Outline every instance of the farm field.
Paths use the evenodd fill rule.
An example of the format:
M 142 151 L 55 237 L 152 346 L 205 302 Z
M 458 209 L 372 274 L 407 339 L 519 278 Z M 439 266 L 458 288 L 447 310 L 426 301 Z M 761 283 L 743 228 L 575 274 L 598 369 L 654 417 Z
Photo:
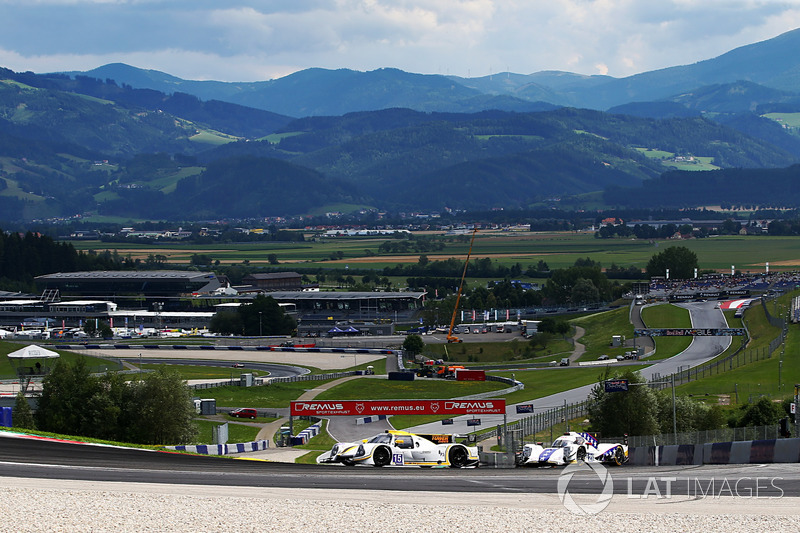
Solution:
M 671 246 L 684 246 L 697 254 L 700 268 L 728 272 L 732 267 L 743 272 L 763 272 L 767 261 L 772 271 L 800 269 L 800 259 L 797 252 L 800 237 L 737 236 L 722 236 L 674 241 L 651 241 L 626 239 L 595 239 L 592 233 L 548 232 L 487 232 L 476 235 L 472 260 L 488 258 L 495 264 L 511 266 L 518 262 L 524 269 L 543 260 L 551 269 L 571 267 L 577 259 L 589 257 L 607 268 L 613 264 L 625 267 L 633 266 L 644 269 L 651 256 Z M 288 269 L 301 269 L 305 267 L 376 269 L 417 262 L 422 254 L 432 261 L 453 258 L 461 260 L 466 256 L 469 245 L 468 238 L 438 236 L 446 244 L 443 250 L 427 253 L 394 253 L 381 255 L 378 247 L 391 238 L 337 237 L 313 238 L 312 233 L 306 233 L 306 242 L 275 242 L 196 245 L 170 242 L 164 244 L 108 243 L 97 241 L 75 241 L 71 243 L 79 250 L 101 252 L 107 250 L 144 261 L 150 254 L 164 256 L 169 264 L 188 264 L 193 254 L 205 254 L 225 266 L 246 263 L 264 266 L 268 265 L 268 255 L 275 254 L 280 265 Z

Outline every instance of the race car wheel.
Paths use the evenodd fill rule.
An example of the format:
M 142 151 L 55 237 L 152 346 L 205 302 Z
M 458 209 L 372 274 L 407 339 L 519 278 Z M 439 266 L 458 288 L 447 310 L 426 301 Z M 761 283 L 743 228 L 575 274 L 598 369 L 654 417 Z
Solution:
M 622 448 L 621 447 L 617 447 L 614 453 L 614 462 L 617 466 L 621 466 L 624 463 L 625 459 L 624 452 Z
M 376 448 L 373 452 L 373 462 L 376 467 L 381 467 L 389 465 L 391 461 L 391 453 L 389 449 L 383 446 L 381 446 Z
M 577 449 L 576 454 L 576 460 L 580 462 L 584 462 L 586 458 L 586 449 L 582 446 Z
M 466 449 L 460 446 L 455 446 L 449 450 L 449 461 L 451 467 L 458 468 L 466 466 L 468 461 L 468 454 Z

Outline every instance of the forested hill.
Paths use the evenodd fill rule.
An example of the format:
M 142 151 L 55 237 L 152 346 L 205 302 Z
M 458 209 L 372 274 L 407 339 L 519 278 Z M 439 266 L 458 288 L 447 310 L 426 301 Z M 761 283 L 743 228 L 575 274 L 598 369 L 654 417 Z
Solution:
M 201 101 L 186 95 L 139 91 L 107 81 L 2 73 L 10 77 L 0 80 L 0 198 L 1 215 L 10 221 L 90 213 L 137 218 L 184 220 L 281 216 L 370 208 L 382 210 L 524 208 L 559 198 L 571 198 L 612 186 L 635 187 L 672 169 L 693 165 L 698 169 L 787 167 L 800 161 L 800 143 L 773 125 L 756 118 L 750 127 L 760 131 L 761 140 L 701 117 L 654 119 L 570 108 L 524 113 L 492 110 L 473 113 L 426 113 L 404 109 L 390 109 L 328 117 L 292 119 L 228 104 Z
M 800 204 L 800 165 L 794 165 L 788 168 L 774 169 L 725 169 L 703 173 L 677 171 L 664 174 L 660 178 L 644 182 L 641 186 L 633 188 L 612 187 L 605 192 L 605 199 L 610 205 L 633 206 L 643 208 L 659 206 L 678 207 L 698 206 L 698 198 L 708 205 L 717 205 L 728 206 L 794 208 Z

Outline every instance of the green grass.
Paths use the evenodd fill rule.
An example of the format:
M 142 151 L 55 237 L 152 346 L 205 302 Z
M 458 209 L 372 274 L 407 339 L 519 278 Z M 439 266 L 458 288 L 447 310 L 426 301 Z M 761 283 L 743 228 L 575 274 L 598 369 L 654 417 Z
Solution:
M 800 382 L 800 327 L 792 324 L 789 328 L 782 364 L 780 362 L 780 348 L 768 359 L 757 361 L 677 387 L 680 394 L 688 394 L 702 398 L 708 396 L 714 397 L 729 396 L 732 403 L 745 403 L 750 397 L 765 394 L 780 398 L 784 398 L 793 395 L 793 385 Z M 744 319 L 753 340 L 747 345 L 746 353 L 766 350 L 770 341 L 779 334 L 779 330 L 768 323 L 762 307 L 759 303 L 747 310 Z M 791 294 L 782 296 L 777 301 L 783 305 L 793 296 L 797 296 L 798 290 Z M 732 352 L 736 346 L 732 346 L 727 352 Z
M 613 335 L 623 335 L 628 339 L 633 338 L 633 326 L 629 320 L 629 310 L 627 306 L 612 310 L 571 320 L 571 324 L 585 328 L 586 334 L 578 341 L 586 346 L 586 351 L 579 361 L 595 361 L 601 354 L 606 354 L 613 358 L 617 355 L 624 355 L 625 351 L 631 350 L 623 346 L 615 348 L 610 347 Z
M 546 348 L 530 352 L 530 357 L 525 357 L 525 349 L 530 342 L 519 336 L 513 336 L 502 342 L 474 342 L 455 344 L 433 344 L 427 345 L 423 354 L 433 359 L 443 358 L 446 354 L 448 362 L 456 362 L 466 366 L 477 363 L 481 364 L 505 362 L 510 361 L 519 362 L 532 358 L 546 357 L 551 358 L 572 351 L 572 346 L 568 341 L 561 339 L 551 341 Z
M 216 131 L 205 129 L 207 130 L 202 130 L 198 133 L 189 137 L 189 140 L 201 144 L 208 144 L 213 146 L 217 146 L 230 143 L 240 139 L 237 137 L 233 136 Z
M 277 383 L 267 386 L 245 387 L 220 387 L 197 390 L 196 395 L 203 398 L 216 399 L 217 406 L 226 407 L 280 408 L 284 407 L 308 390 L 316 388 L 333 380 L 322 380 L 318 381 L 305 381 L 286 383 Z
M 60 360 L 70 363 L 78 359 L 84 359 L 91 372 L 103 372 L 109 369 L 117 369 L 116 362 L 109 360 L 57 349 L 55 346 L 47 346 L 48 349 L 55 351 L 60 354 Z M 0 341 L 0 378 L 7 378 L 16 377 L 17 374 L 14 366 L 7 356 L 10 353 L 22 349 L 25 345 L 30 343 L 16 343 L 5 341 Z M 47 361 L 47 366 L 51 366 L 56 363 L 53 358 Z
M 267 141 L 271 143 L 271 144 L 275 144 L 279 143 L 282 139 L 299 135 L 301 135 L 305 132 L 289 132 L 285 133 L 274 133 L 260 138 L 257 140 L 263 141 Z
M 183 364 L 172 364 L 167 362 L 158 364 L 142 364 L 142 370 L 154 370 L 162 366 L 166 366 L 171 370 L 177 370 L 183 378 L 187 380 L 208 379 L 238 379 L 242 373 L 253 373 L 254 376 L 261 377 L 268 375 L 266 371 L 243 368 L 222 367 L 208 366 L 199 366 Z M 128 361 L 138 366 L 134 357 Z
M 383 379 L 365 378 L 360 378 L 345 382 L 323 392 L 315 398 L 319 400 L 353 400 L 370 399 L 374 400 L 389 399 L 426 399 L 451 398 L 470 395 L 507 388 L 505 384 L 497 382 L 458 381 L 435 379 L 417 379 L 413 381 L 392 381 Z
M 280 261 L 309 262 L 309 266 L 341 268 L 346 264 L 352 267 L 376 269 L 397 264 L 394 259 L 384 259 L 379 255 L 369 258 L 370 262 L 352 262 L 354 258 L 365 258 L 368 250 L 377 254 L 378 248 L 387 238 L 345 238 L 318 238 L 316 242 L 217 243 L 206 245 L 195 245 L 180 243 L 153 243 L 143 244 L 121 243 L 103 243 L 96 241 L 74 241 L 73 245 L 80 250 L 119 250 L 123 256 L 141 249 L 145 258 L 149 250 L 167 249 L 182 251 L 165 253 L 169 261 L 186 263 L 193 253 L 207 254 L 224 264 L 240 264 L 247 259 L 253 264 L 265 264 L 267 253 L 274 253 Z M 519 262 L 524 269 L 542 259 L 552 268 L 564 268 L 572 266 L 577 259 L 589 256 L 606 267 L 612 264 L 644 268 L 652 255 L 675 243 L 667 241 L 658 243 L 658 247 L 648 241 L 625 239 L 595 239 L 591 233 L 533 232 L 514 232 L 505 234 L 483 235 L 479 233 L 475 242 L 474 254 L 494 256 L 493 262 L 508 266 Z M 763 271 L 765 261 L 770 261 L 773 270 L 781 268 L 779 262 L 796 260 L 796 237 L 743 236 L 738 235 L 686 240 L 679 243 L 697 254 L 700 268 L 729 271 L 731 265 L 744 272 Z M 445 250 L 427 255 L 453 256 L 463 260 L 470 244 L 454 238 L 439 237 L 445 241 Z M 335 262 L 330 260 L 331 254 L 340 251 L 344 254 L 344 259 Z M 484 283 L 490 279 L 469 278 L 470 283 Z M 419 253 L 402 254 L 416 261 Z
M 800 127 L 800 113 L 768 113 L 762 116 L 777 122 L 790 128 L 796 128 Z
M 642 317 L 648 328 L 691 328 L 692 325 L 689 310 L 670 304 L 648 306 L 642 309 Z M 654 355 L 649 357 L 648 360 L 657 360 L 672 357 L 688 348 L 692 341 L 692 337 L 654 337 L 656 351 Z
M 261 428 L 241 424 L 228 423 L 228 443 L 253 442 Z M 213 444 L 213 426 L 222 425 L 217 421 L 196 419 L 195 422 L 198 428 L 198 436 L 193 444 Z
M 493 375 L 511 378 L 512 376 L 525 384 L 525 389 L 499 397 L 505 398 L 508 405 L 536 399 L 569 389 L 597 382 L 602 372 L 600 368 L 558 368 L 550 370 L 530 370 L 510 372 L 492 372 Z M 431 415 L 396 415 L 391 417 L 391 424 L 396 428 L 401 429 L 438 421 L 446 417 Z

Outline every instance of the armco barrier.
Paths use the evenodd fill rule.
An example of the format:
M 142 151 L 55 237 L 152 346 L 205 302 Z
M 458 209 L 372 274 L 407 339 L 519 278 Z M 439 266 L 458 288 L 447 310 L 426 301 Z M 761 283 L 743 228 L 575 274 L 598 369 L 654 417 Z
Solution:
M 739 464 L 792 463 L 800 462 L 800 438 L 788 438 L 784 439 L 768 439 L 764 440 L 658 446 L 640 446 L 629 448 L 629 460 L 630 464 L 645 466 L 668 465 Z
M 146 344 L 139 345 L 119 344 L 58 344 L 56 348 L 66 350 L 84 350 L 88 349 L 95 350 L 103 349 L 108 350 L 140 350 L 144 349 L 177 350 L 197 349 L 202 350 L 236 350 L 240 351 L 244 350 L 257 351 L 255 350 L 289 352 L 308 352 L 317 353 L 321 351 L 328 352 L 354 354 L 370 354 L 383 355 L 396 354 L 396 350 L 389 349 L 357 348 L 302 348 L 271 346 L 239 346 L 233 345 L 229 346 L 207 345 L 168 345 Z
M 202 445 L 187 445 L 167 446 L 166 448 L 171 450 L 191 452 L 192 453 L 214 455 L 225 455 L 235 453 L 242 453 L 267 449 L 269 446 L 269 441 L 265 440 L 251 442 L 228 444 Z

